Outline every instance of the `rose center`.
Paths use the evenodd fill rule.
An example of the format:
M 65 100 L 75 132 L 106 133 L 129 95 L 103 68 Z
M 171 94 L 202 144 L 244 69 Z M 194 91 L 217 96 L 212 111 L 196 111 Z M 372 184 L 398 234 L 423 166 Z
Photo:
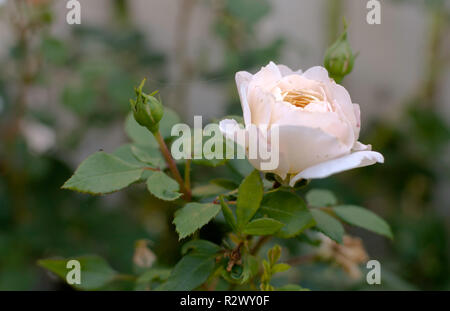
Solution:
M 288 102 L 294 106 L 303 108 L 307 106 L 309 104 L 313 102 L 319 101 L 323 101 L 324 100 L 323 95 L 319 93 L 312 90 L 291 90 L 282 93 L 283 101 Z

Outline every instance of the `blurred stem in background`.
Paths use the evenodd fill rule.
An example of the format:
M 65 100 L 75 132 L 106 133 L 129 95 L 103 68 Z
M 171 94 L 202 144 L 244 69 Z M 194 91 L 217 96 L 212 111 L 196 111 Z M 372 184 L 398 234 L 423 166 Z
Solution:
M 327 0 L 325 3 L 326 8 L 325 9 L 326 15 L 327 15 L 325 28 L 326 30 L 326 34 L 325 38 L 326 38 L 325 46 L 327 47 L 331 45 L 338 37 L 341 31 L 342 20 L 343 14 L 343 5 L 342 0 Z
M 9 83 L 14 82 L 16 87 L 12 96 L 12 104 L 8 108 L 10 109 L 9 118 L 6 118 L 4 125 L 1 129 L 1 134 L 4 148 L 0 167 L 4 172 L 8 182 L 8 187 L 15 203 L 13 210 L 14 217 L 17 224 L 21 224 L 28 215 L 26 195 L 27 172 L 23 167 L 18 151 L 18 139 L 21 134 L 21 124 L 27 112 L 29 87 L 34 83 L 40 69 L 42 61 L 41 55 L 32 45 L 32 37 L 38 35 L 42 35 L 41 30 L 51 21 L 51 17 L 48 6 L 44 4 L 34 8 L 25 0 L 16 0 L 10 10 L 10 23 L 16 39 L 13 50 L 13 73 L 9 78 Z
M 114 15 L 117 22 L 125 26 L 129 26 L 129 11 L 128 4 L 127 0 L 114 0 L 113 5 L 114 11 Z
M 442 76 L 445 71 L 445 67 L 448 66 L 448 60 L 445 59 L 444 49 L 445 37 L 448 33 L 449 29 L 448 14 L 444 6 L 444 1 L 435 1 L 435 3 L 431 4 L 428 9 L 428 19 L 429 27 L 428 31 L 429 35 L 427 61 L 425 65 L 425 80 L 423 84 L 422 94 L 418 94 L 424 99 L 420 102 L 425 106 L 422 108 L 433 108 L 436 103 L 436 97 L 439 86 L 441 82 Z
M 179 0 L 178 13 L 176 21 L 174 48 L 174 62 L 176 66 L 176 72 L 172 80 L 172 85 L 174 85 L 173 91 L 171 95 L 171 99 L 170 106 L 175 107 L 180 114 L 184 116 L 187 114 L 189 97 L 189 86 L 195 73 L 193 66 L 189 57 L 189 33 L 193 11 L 196 5 L 196 0 Z

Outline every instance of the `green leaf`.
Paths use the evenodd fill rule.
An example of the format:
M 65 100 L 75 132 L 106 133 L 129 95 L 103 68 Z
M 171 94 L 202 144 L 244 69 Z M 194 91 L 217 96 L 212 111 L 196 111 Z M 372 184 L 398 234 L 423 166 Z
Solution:
M 216 167 L 224 164 L 227 162 L 226 155 L 226 144 L 227 140 L 224 141 L 221 133 L 219 136 L 211 135 L 213 136 L 204 135 L 203 129 L 194 129 L 191 138 L 190 142 L 192 142 L 191 147 L 193 154 L 196 149 L 201 150 L 202 155 L 200 159 L 192 159 L 193 163 L 199 165 L 203 165 L 212 167 Z M 215 150 L 216 144 L 221 145 L 222 147 L 222 152 L 217 154 Z M 195 139 L 196 133 L 200 134 L 201 140 Z M 216 125 L 217 134 L 221 132 L 218 125 Z M 205 148 L 209 144 L 215 146 L 211 148 Z
M 162 284 L 157 290 L 190 290 L 197 287 L 207 280 L 210 274 L 214 271 L 215 263 L 215 259 L 220 249 L 218 245 L 206 240 L 193 240 L 183 244 L 181 251 L 184 256 L 177 264 L 170 275 L 166 283 Z
M 267 255 L 270 265 L 271 266 L 275 265 L 278 260 L 280 259 L 282 250 L 280 245 L 277 244 L 268 250 Z
M 296 240 L 302 243 L 305 243 L 312 246 L 316 247 L 320 245 L 321 244 L 321 240 L 318 238 L 314 238 L 309 236 L 307 232 L 303 232 L 303 233 L 296 237 Z
M 302 199 L 298 196 L 290 192 L 282 191 L 277 191 L 265 195 L 261 204 L 261 208 L 259 209 L 258 213 L 282 222 L 285 226 L 278 232 L 277 236 L 284 238 L 289 238 L 297 235 L 307 228 L 315 224 L 311 214 Z
M 272 269 L 271 267 L 272 274 L 283 272 L 288 270 L 292 267 L 288 264 L 284 263 L 280 263 L 273 265 Z
M 139 180 L 142 174 L 143 168 L 130 164 L 115 156 L 104 152 L 97 152 L 83 161 L 70 179 L 66 181 L 62 188 L 67 189 L 94 194 L 101 194 L 110 193 L 121 189 Z
M 171 269 L 165 268 L 151 268 L 145 272 L 141 275 L 140 275 L 136 281 L 135 291 L 136 290 L 149 290 L 151 285 L 155 281 L 159 281 L 159 283 L 163 281 L 165 281 L 169 278 L 171 271 Z
M 207 254 L 215 254 L 219 252 L 220 248 L 217 244 L 211 242 L 206 240 L 197 239 L 188 242 L 183 245 L 181 249 L 181 252 L 184 256 L 187 252 L 192 251 L 196 253 Z
M 179 184 L 175 180 L 168 176 L 162 171 L 152 171 L 147 179 L 147 188 L 153 195 L 162 200 L 171 201 L 179 198 L 182 194 L 178 192 L 179 190 Z
M 238 227 L 242 228 L 254 215 L 260 206 L 261 201 L 263 196 L 263 184 L 258 171 L 254 170 L 252 173 L 245 178 L 239 187 L 236 212 L 237 218 Z
M 140 161 L 144 163 L 148 164 L 152 166 L 161 168 L 164 167 L 165 161 L 159 149 L 157 149 L 147 145 L 132 145 L 131 147 L 131 151 L 134 156 Z
M 129 138 L 134 142 L 140 145 L 146 145 L 150 146 L 154 148 L 158 148 L 158 144 L 152 133 L 146 128 L 138 124 L 135 120 L 132 113 L 130 112 L 127 117 L 125 123 L 125 131 Z
M 234 232 L 237 228 L 236 218 L 235 217 L 232 211 L 228 205 L 224 200 L 223 196 L 220 196 L 219 198 L 222 209 L 222 212 L 227 223 Z
M 65 268 L 68 262 L 73 259 L 79 261 L 80 265 L 80 278 L 81 284 L 74 284 L 73 286 L 80 289 L 89 290 L 101 288 L 113 280 L 117 274 L 117 272 L 113 270 L 103 258 L 95 255 L 78 257 L 67 259 L 43 259 L 38 261 L 38 265 L 49 270 L 59 276 L 62 280 L 66 281 L 66 275 L 74 268 Z
M 227 190 L 223 188 L 213 184 L 204 184 L 206 185 L 201 185 L 197 186 L 192 189 L 192 196 L 199 198 L 215 197 L 220 194 L 227 192 Z
M 259 267 L 257 258 L 255 256 L 248 254 L 246 254 L 243 261 L 244 263 L 243 272 L 242 270 L 241 278 L 239 283 L 242 284 L 246 282 L 253 277 L 257 275 Z
M 150 282 L 156 279 L 162 280 L 163 281 L 167 280 L 171 272 L 171 270 L 167 268 L 152 268 L 141 274 L 137 280 L 138 283 L 145 283 Z
M 235 158 L 237 159 L 229 159 L 229 160 L 226 164 L 226 165 L 230 170 L 230 172 L 238 179 L 236 180 L 241 180 L 245 178 L 245 176 L 249 175 L 250 174 L 254 171 L 254 167 L 249 163 L 248 159 L 239 159 Z
M 210 203 L 189 203 L 175 213 L 175 217 L 173 221 L 176 227 L 176 230 L 179 234 L 179 238 L 182 239 L 188 236 L 208 223 L 212 219 L 216 216 L 221 209 L 219 205 Z
M 215 260 L 216 254 L 200 253 L 196 253 L 194 252 L 183 257 L 174 268 L 166 283 L 163 284 L 155 289 L 157 290 L 186 291 L 195 289 L 207 280 L 209 276 L 213 273 L 215 266 Z
M 164 107 L 164 114 L 159 124 L 159 129 L 163 138 L 170 138 L 171 136 L 171 131 L 174 124 L 180 123 L 180 118 L 177 113 L 173 110 L 167 107 Z
M 137 159 L 133 153 L 131 149 L 132 148 L 132 144 L 125 144 L 116 149 L 112 154 L 113 155 L 130 164 L 131 165 L 144 167 L 146 165 L 145 164 Z
M 280 230 L 284 225 L 284 224 L 274 219 L 268 218 L 260 218 L 250 222 L 244 227 L 242 232 L 245 234 L 256 235 L 269 235 L 274 234 Z
M 333 193 L 331 191 L 322 189 L 314 189 L 309 191 L 306 195 L 306 200 L 308 204 L 309 205 L 313 207 L 322 207 L 331 206 L 337 204 L 337 200 Z
M 311 209 L 311 212 L 316 223 L 316 228 L 330 238 L 339 243 L 342 243 L 342 239 L 345 232 L 343 227 L 341 223 L 333 217 L 326 213 L 318 209 Z
M 240 186 L 237 183 L 228 179 L 218 178 L 210 181 L 210 183 L 221 187 L 228 190 L 233 190 L 238 188 Z
M 391 239 L 393 238 L 393 235 L 389 225 L 381 218 L 372 212 L 364 208 L 356 206 L 348 205 L 339 206 L 333 207 L 333 210 L 339 218 L 352 225 L 358 226 L 381 235 L 383 235 Z

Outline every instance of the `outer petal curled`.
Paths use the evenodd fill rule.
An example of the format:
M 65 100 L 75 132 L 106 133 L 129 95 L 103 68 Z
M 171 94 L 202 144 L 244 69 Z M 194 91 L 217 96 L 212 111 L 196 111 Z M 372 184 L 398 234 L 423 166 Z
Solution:
M 358 151 L 347 155 L 312 166 L 304 170 L 295 176 L 291 180 L 289 185 L 293 186 L 297 180 L 303 179 L 324 178 L 337 173 L 355 168 L 367 166 L 377 163 L 384 163 L 384 157 L 380 153 L 373 151 Z

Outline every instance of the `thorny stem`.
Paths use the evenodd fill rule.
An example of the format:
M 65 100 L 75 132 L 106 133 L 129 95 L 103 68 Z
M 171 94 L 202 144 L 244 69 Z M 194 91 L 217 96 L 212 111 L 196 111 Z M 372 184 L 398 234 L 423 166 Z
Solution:
M 184 193 L 184 198 L 187 202 L 191 200 L 191 192 L 187 190 L 184 182 L 181 176 L 174 160 L 170 153 L 166 144 L 162 136 L 161 135 L 160 131 L 157 131 L 154 135 L 167 164 L 173 176 L 180 186 L 180 191 Z

